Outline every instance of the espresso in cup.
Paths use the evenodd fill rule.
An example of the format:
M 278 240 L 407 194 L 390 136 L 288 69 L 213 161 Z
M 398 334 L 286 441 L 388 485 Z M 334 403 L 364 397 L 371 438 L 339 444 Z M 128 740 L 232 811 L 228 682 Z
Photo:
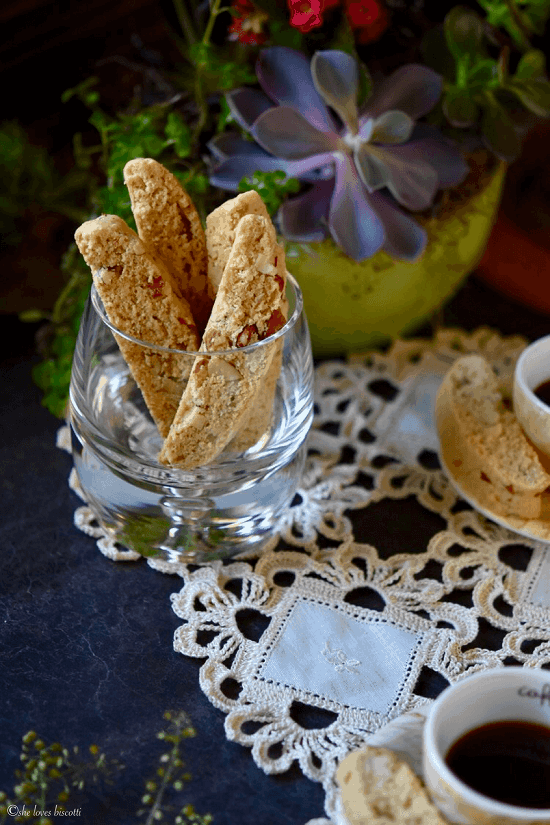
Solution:
M 534 392 L 535 396 L 547 406 L 550 408 L 550 379 L 544 381 L 535 387 Z
M 476 791 L 506 804 L 528 808 L 550 808 L 550 726 L 519 720 L 506 720 L 486 724 L 465 733 L 452 745 L 445 757 L 446 764 L 461 780 Z
M 550 334 L 535 341 L 526 348 L 519 357 L 514 371 L 513 388 L 513 407 L 515 415 L 525 433 L 538 450 L 550 459 Z
M 541 669 L 514 667 L 501 667 L 467 676 L 443 691 L 430 709 L 424 730 L 423 775 L 433 801 L 451 823 L 463 825 L 550 825 L 550 673 Z

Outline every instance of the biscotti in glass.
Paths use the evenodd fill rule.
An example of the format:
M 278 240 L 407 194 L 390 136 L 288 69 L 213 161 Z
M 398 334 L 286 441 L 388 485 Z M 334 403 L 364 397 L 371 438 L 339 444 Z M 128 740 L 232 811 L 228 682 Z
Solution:
M 272 370 L 264 377 L 238 428 L 220 454 L 210 463 L 191 469 L 168 465 L 158 459 L 163 443 L 117 341 L 143 349 L 144 358 L 157 358 L 164 353 L 178 364 L 184 377 L 194 369 L 230 369 L 235 350 L 188 352 L 150 345 L 120 333 L 110 322 L 93 287 L 81 323 L 73 363 L 70 398 L 72 446 L 75 467 L 83 494 L 104 530 L 121 545 L 145 555 L 199 562 L 228 557 L 247 550 L 260 549 L 275 535 L 286 515 L 300 482 L 305 459 L 306 439 L 313 417 L 313 369 L 309 334 L 299 285 L 290 275 L 287 282 L 288 322 L 270 337 L 238 349 L 239 360 L 252 363 L 270 351 Z

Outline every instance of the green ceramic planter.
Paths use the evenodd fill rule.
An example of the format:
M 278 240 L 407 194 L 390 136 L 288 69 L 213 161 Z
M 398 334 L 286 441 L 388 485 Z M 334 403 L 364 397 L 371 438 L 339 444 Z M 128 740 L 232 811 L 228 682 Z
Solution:
M 507 165 L 501 163 L 489 179 L 487 185 L 448 216 L 429 219 L 425 224 L 429 240 L 424 255 L 416 262 L 397 261 L 382 251 L 360 264 L 351 260 L 330 240 L 289 251 L 286 265 L 301 285 L 312 339 L 314 355 L 320 357 L 367 349 L 412 330 L 428 318 L 451 297 L 465 277 L 476 267 L 483 253 L 497 213 Z

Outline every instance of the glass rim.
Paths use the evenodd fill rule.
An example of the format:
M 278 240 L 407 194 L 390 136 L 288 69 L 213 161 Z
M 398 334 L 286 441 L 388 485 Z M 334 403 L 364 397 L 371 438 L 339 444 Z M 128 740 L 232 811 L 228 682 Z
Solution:
M 137 338 L 121 330 L 112 323 L 107 314 L 100 296 L 93 282 L 90 293 L 92 305 L 105 325 L 116 335 L 121 337 L 130 342 L 140 346 L 157 352 L 181 355 L 195 358 L 196 356 L 207 357 L 234 356 L 235 352 L 244 353 L 254 351 L 271 344 L 280 338 L 284 337 L 296 324 L 303 310 L 303 296 L 297 280 L 287 271 L 287 284 L 291 285 L 294 291 L 296 303 L 293 312 L 282 328 L 266 338 L 241 347 L 235 347 L 223 350 L 186 350 L 168 347 L 162 345 L 150 343 Z

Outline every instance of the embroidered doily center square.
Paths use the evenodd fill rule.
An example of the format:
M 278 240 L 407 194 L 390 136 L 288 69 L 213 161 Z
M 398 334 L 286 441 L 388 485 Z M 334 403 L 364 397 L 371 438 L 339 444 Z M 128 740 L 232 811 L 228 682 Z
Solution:
M 314 703 L 329 706 L 332 702 L 386 716 L 390 715 L 412 691 L 417 662 L 425 635 L 422 631 L 413 631 L 402 628 L 374 611 L 363 609 L 360 613 L 346 605 L 328 605 L 302 596 L 291 600 L 288 609 L 280 611 L 283 617 L 266 647 L 255 678 L 295 689 Z

